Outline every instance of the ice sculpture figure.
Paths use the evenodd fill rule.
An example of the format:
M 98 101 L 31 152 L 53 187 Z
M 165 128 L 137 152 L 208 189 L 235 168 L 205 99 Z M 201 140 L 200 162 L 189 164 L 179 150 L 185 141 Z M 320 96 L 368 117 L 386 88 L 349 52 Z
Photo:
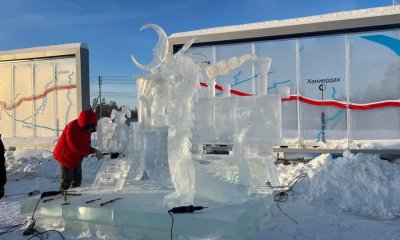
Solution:
M 267 94 L 267 74 L 269 70 L 271 63 L 272 59 L 267 57 L 259 57 L 254 60 L 254 70 L 258 80 L 256 85 L 257 85 L 256 89 L 258 94 Z
M 208 69 L 217 71 L 206 80 L 215 92 L 216 75 L 227 74 L 245 61 L 256 60 L 257 56 L 250 54 L 219 61 L 217 68 L 208 68 L 202 63 L 197 62 L 185 52 L 195 40 L 191 39 L 179 52 L 166 58 L 162 56 L 165 45 L 152 52 L 158 54 L 147 69 L 152 71 L 151 75 L 137 76 L 137 83 L 139 122 L 126 125 L 125 118 L 131 113 L 126 109 L 112 112 L 110 118 L 100 118 L 98 129 L 98 147 L 104 152 L 118 151 L 120 155 L 116 159 L 106 156 L 91 188 L 87 193 L 75 198 L 66 206 L 64 198 L 38 207 L 37 214 L 44 216 L 61 217 L 69 224 L 85 228 L 91 223 L 114 231 L 132 233 L 140 237 L 143 229 L 146 240 L 159 230 L 162 236 L 171 229 L 167 209 L 174 207 L 193 204 L 212 207 L 211 211 L 204 211 L 204 214 L 190 214 L 179 220 L 174 232 L 180 237 L 196 238 L 241 239 L 246 231 L 256 226 L 263 213 L 266 205 L 274 202 L 269 190 L 263 188 L 265 181 L 269 181 L 274 185 L 278 185 L 274 163 L 277 158 L 271 154 L 272 145 L 279 145 L 281 136 L 280 96 L 259 94 L 255 96 L 241 97 L 232 97 L 227 94 L 223 97 L 217 97 L 213 94 L 205 98 L 200 97 L 200 82 Z M 101 197 L 106 203 L 120 198 L 118 202 L 106 206 L 102 205 L 87 204 L 89 199 L 97 199 Z M 31 202 L 20 209 L 36 209 L 35 205 Z
M 104 151 L 109 151 L 109 149 L 107 147 L 108 140 L 112 138 L 114 131 L 115 125 L 110 118 L 101 118 L 98 122 L 97 133 L 96 131 L 97 137 L 97 146 L 99 150 Z
M 156 182 L 162 186 L 171 186 L 171 180 L 169 168 L 168 163 L 167 142 L 168 138 L 168 127 L 156 127 L 152 130 L 147 130 L 142 132 L 142 139 L 140 159 L 140 169 L 141 173 L 137 178 L 137 180 L 148 180 Z
M 155 78 L 155 81 L 144 81 L 138 84 L 138 88 L 139 100 L 140 122 L 144 124 L 144 130 L 151 130 L 155 127 L 167 126 L 166 120 L 167 122 L 166 110 L 168 102 L 167 95 L 167 89 L 168 87 L 165 81 Z
M 99 120 L 98 127 L 98 136 L 101 140 L 98 143 L 98 148 L 104 152 L 116 152 L 120 154 L 117 159 L 108 159 L 104 161 L 100 169 L 92 186 L 93 189 L 113 188 L 115 190 L 120 190 L 124 184 L 128 173 L 134 160 L 139 158 L 135 156 L 135 148 L 132 152 L 127 149 L 128 144 L 131 146 L 135 146 L 135 132 L 132 131 L 126 123 L 126 117 L 130 117 L 131 113 L 129 109 L 123 106 L 120 111 L 114 110 L 112 112 L 110 118 L 103 118 Z
M 222 60 L 218 61 L 216 65 L 217 66 L 210 65 L 206 65 L 205 68 L 206 74 L 209 79 L 213 79 L 218 76 L 227 74 L 233 70 L 239 67 L 244 63 L 247 61 L 256 59 L 257 57 L 256 55 L 252 54 L 246 54 L 239 57 L 233 57 L 228 60 L 229 61 Z
M 140 30 L 151 28 L 157 32 L 159 39 L 157 44 L 153 49 L 153 58 L 152 62 L 147 65 L 143 65 L 137 62 L 135 58 L 131 55 L 132 62 L 140 69 L 149 71 L 153 69 L 155 69 L 160 66 L 162 62 L 165 58 L 167 54 L 168 50 L 168 41 L 166 33 L 164 32 L 162 28 L 154 24 L 146 24 L 141 27 Z
M 193 204 L 194 198 L 195 172 L 195 168 L 191 158 L 190 147 L 191 149 L 190 137 L 191 115 L 191 107 L 198 87 L 198 83 L 201 79 L 201 71 L 200 66 L 196 64 L 193 60 L 182 52 L 177 52 L 167 65 L 162 68 L 161 75 L 163 79 L 166 79 L 168 87 L 168 109 L 167 122 L 169 127 L 168 138 L 168 159 L 171 178 L 181 205 L 188 205 Z M 189 48 L 187 44 L 184 48 Z
M 117 152 L 121 153 L 125 152 L 127 145 L 127 140 L 129 136 L 129 127 L 126 123 L 126 117 L 130 117 L 131 116 L 131 112 L 130 111 L 127 107 L 123 106 L 120 111 L 113 109 L 111 113 L 110 119 L 114 122 L 115 126 L 112 139 L 109 139 L 109 140 L 107 144 L 108 149 L 113 152 Z
M 240 235 L 234 228 L 248 229 L 254 221 L 254 211 L 259 218 L 266 202 L 272 201 L 272 197 L 257 197 L 261 194 L 270 194 L 269 190 L 261 188 L 267 179 L 274 185 L 279 185 L 276 178 L 274 166 L 275 157 L 271 153 L 272 145 L 279 145 L 281 134 L 280 99 L 279 95 L 260 95 L 244 97 L 215 97 L 215 93 L 207 98 L 199 98 L 200 81 L 208 68 L 202 63 L 197 62 L 185 52 L 195 40 L 191 39 L 178 53 L 170 56 L 162 62 L 162 50 L 155 50 L 159 55 L 153 62 L 161 62 L 160 66 L 151 65 L 152 75 L 137 76 L 137 86 L 139 109 L 139 122 L 126 125 L 125 118 L 131 113 L 126 109 L 113 112 L 111 117 L 100 119 L 98 126 L 98 147 L 104 152 L 119 151 L 119 158 L 106 156 L 88 194 L 65 206 L 56 200 L 42 210 L 38 209 L 38 213 L 57 215 L 68 221 L 81 221 L 112 225 L 119 229 L 126 227 L 142 228 L 147 226 L 152 232 L 154 228 L 163 231 L 170 228 L 163 219 L 169 219 L 165 210 L 172 207 L 196 204 L 213 206 L 213 211 L 208 212 L 208 217 L 188 216 L 188 224 L 180 226 L 183 230 L 192 223 L 206 223 L 199 232 L 204 236 L 210 230 L 212 225 L 230 225 L 228 229 L 222 229 L 224 235 Z M 113 195 L 120 196 L 133 204 L 120 206 L 93 207 L 85 204 L 91 194 L 112 199 Z M 227 74 L 245 61 L 256 60 L 258 56 L 250 55 L 243 56 L 219 61 L 216 74 Z M 222 217 L 221 210 L 232 203 L 235 214 Z M 142 200 L 138 205 L 132 203 L 143 195 L 152 196 L 156 201 L 149 203 Z M 215 87 L 215 74 L 206 82 Z M 218 226 L 212 234 L 221 230 Z M 221 215 L 215 214 L 219 207 Z M 53 207 L 58 210 L 49 212 Z M 29 208 L 35 208 L 32 203 Z M 153 74 L 157 70 L 160 74 Z
M 213 191 L 212 200 L 225 203 L 237 203 L 245 201 L 249 193 L 263 191 L 262 186 L 266 180 L 278 185 L 274 163 L 276 159 L 272 154 L 271 146 L 279 144 L 281 135 L 280 104 L 280 99 L 278 95 L 261 95 L 257 96 L 237 98 L 233 97 L 199 98 L 195 111 L 196 115 L 193 128 L 192 143 L 193 158 L 199 167 L 196 171 L 196 196 L 208 196 Z M 209 148 L 217 149 L 221 146 L 231 146 L 232 150 L 223 155 L 209 154 L 204 148 L 205 144 Z M 206 174 L 210 175 L 204 178 L 198 176 Z M 207 173 L 202 173 L 200 169 L 204 169 Z M 217 174 L 221 180 L 215 179 Z
M 148 179 L 153 181 L 157 181 L 163 185 L 171 183 L 168 163 L 167 144 L 168 128 L 167 124 L 166 109 L 168 104 L 167 93 L 167 86 L 166 81 L 163 81 L 159 75 L 152 75 L 151 79 L 137 79 L 137 90 L 139 98 L 138 105 L 139 110 L 140 132 L 140 175 L 138 179 L 143 180 Z
M 263 191 L 262 186 L 266 180 L 277 183 L 273 162 L 277 159 L 272 154 L 272 146 L 280 143 L 281 132 L 280 99 L 279 95 L 264 95 L 265 91 L 256 96 L 236 98 L 228 96 L 215 98 L 215 94 L 205 98 L 197 98 L 199 83 L 202 79 L 203 73 L 209 78 L 209 86 L 215 86 L 215 77 L 226 74 L 242 65 L 246 61 L 252 60 L 261 78 L 266 82 L 266 75 L 271 62 L 271 58 L 259 58 L 255 55 L 250 54 L 219 61 L 216 66 L 204 65 L 193 60 L 185 51 L 195 42 L 192 38 L 179 52 L 167 58 L 160 56 L 154 56 L 158 59 L 166 59 L 161 64 L 159 69 L 160 75 L 141 76 L 138 80 L 139 112 L 143 143 L 140 156 L 140 164 L 143 171 L 148 171 L 153 168 L 147 165 L 151 162 L 148 157 L 161 159 L 167 158 L 170 176 L 175 192 L 164 197 L 164 203 L 169 206 L 193 204 L 196 197 L 222 203 L 240 203 L 246 201 L 251 193 Z M 208 154 L 207 148 L 216 149 L 220 148 L 229 149 L 228 154 L 217 155 Z M 161 151 L 164 147 L 158 140 L 167 138 L 167 156 Z M 163 47 L 158 50 L 152 51 L 161 55 Z M 168 129 L 167 137 L 161 133 Z M 156 174 L 152 174 L 151 179 L 156 179 Z M 152 145 L 157 146 L 155 151 Z

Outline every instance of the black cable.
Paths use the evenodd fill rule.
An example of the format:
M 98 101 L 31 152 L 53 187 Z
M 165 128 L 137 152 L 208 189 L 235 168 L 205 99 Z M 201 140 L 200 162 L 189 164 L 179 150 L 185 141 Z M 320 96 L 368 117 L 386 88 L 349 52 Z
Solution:
M 42 198 L 41 196 L 37 202 L 31 217 L 30 219 L 34 220 L 35 223 L 37 221 L 34 219 L 34 215 L 37 209 L 39 203 Z M 43 192 L 42 195 L 44 194 Z
M 21 228 L 28 222 L 31 220 L 32 220 L 34 224 L 36 221 L 33 217 L 34 214 L 41 199 L 39 197 L 39 199 L 36 205 L 31 218 L 28 219 L 24 222 L 20 224 L 17 224 L 10 226 L 2 228 L 0 230 L 5 229 L 7 230 L 0 232 L 0 236 L 7 233 L 13 232 Z
M 21 224 L 17 224 L 1 228 L 0 229 L 1 230 L 5 229 L 5 230 L 0 232 L 0 236 L 4 234 L 13 232 L 19 229 L 26 224 L 29 220 L 26 220 L 25 222 Z
M 27 239 L 33 239 L 31 238 L 37 237 L 41 240 L 43 239 L 47 239 L 47 233 L 52 231 L 56 232 L 60 235 L 63 240 L 64 238 L 60 231 L 54 230 L 48 230 L 40 232 L 33 228 L 34 224 L 32 226 L 33 237 L 32 235 L 30 238 Z M 37 203 L 30 219 L 27 220 L 33 220 L 33 223 L 37 223 L 36 222 L 36 219 L 34 219 L 34 215 L 37 209 L 39 203 L 41 199 L 42 199 L 45 197 L 52 196 L 56 195 L 60 193 L 59 191 L 50 191 L 46 192 L 43 192 Z M 46 234 L 46 237 L 43 237 L 43 234 Z
M 301 173 L 301 174 L 292 179 L 286 186 L 272 186 L 270 182 L 268 180 L 265 184 L 264 187 L 270 189 L 280 189 L 276 191 L 279 193 L 275 195 L 274 200 L 277 195 L 278 195 L 277 200 L 281 201 L 279 202 L 286 201 L 288 196 L 288 192 L 292 193 L 292 194 L 294 193 L 293 188 L 296 183 L 302 178 L 306 177 L 307 175 L 307 173 Z M 284 196 L 279 196 L 279 195 L 283 195 Z M 285 200 L 282 200 L 283 199 Z
M 62 240 L 63 239 L 64 240 L 65 239 L 61 232 L 57 230 L 53 229 L 51 230 L 43 231 L 46 232 L 55 232 L 59 234 Z
M 170 231 L 170 239 L 172 240 L 173 239 L 172 236 L 174 221 L 174 220 L 173 216 L 171 212 L 168 212 L 168 213 L 171 217 L 172 221 Z
M 33 190 L 33 191 L 21 193 L 11 194 L 4 195 L 4 197 L 7 197 L 21 195 L 25 195 L 25 194 L 29 196 L 33 196 L 40 193 L 40 191 L 38 190 Z
M 297 224 L 299 223 L 287 214 L 284 212 L 283 211 L 280 207 L 279 204 L 279 202 L 277 202 L 277 206 L 281 212 L 281 213 L 285 215 L 289 218 L 294 222 Z
M 64 240 L 64 238 L 60 231 L 54 230 L 48 230 L 41 232 L 40 232 L 33 228 L 36 222 L 36 220 L 34 217 L 34 215 L 37 209 L 39 203 L 44 197 L 53 196 L 60 193 L 61 192 L 55 191 L 50 191 L 48 192 L 43 192 L 37 202 L 34 209 L 31 217 L 21 224 L 18 224 L 6 227 L 0 228 L 0 230 L 6 229 L 5 230 L 0 232 L 0 236 L 7 233 L 13 232 L 21 228 L 27 223 L 30 221 L 32 221 L 24 231 L 24 235 L 30 235 L 32 234 L 33 235 L 27 239 L 39 238 L 40 240 L 47 239 L 47 233 L 53 231 L 58 233 L 61 237 Z M 45 237 L 42 235 L 46 234 Z
M 34 234 L 30 237 L 25 240 L 29 240 L 37 237 L 38 238 L 41 240 L 46 239 L 48 238 L 48 234 L 47 233 L 51 232 L 55 232 L 59 234 L 61 238 L 61 239 L 65 240 L 65 239 L 61 232 L 57 230 L 52 229 L 54 230 L 48 230 L 40 232 L 41 231 L 34 230 Z
M 37 231 L 38 230 L 32 229 L 33 232 L 31 237 L 27 238 L 27 240 L 32 239 L 38 237 L 36 238 L 40 238 L 38 239 L 41 240 L 45 239 L 42 234 Z
M 276 201 L 278 209 L 282 212 L 281 213 L 285 215 L 297 224 L 298 222 L 291 217 L 283 211 L 279 205 L 280 202 L 284 202 L 289 198 L 289 194 L 293 196 L 294 192 L 293 188 L 296 183 L 301 179 L 307 176 L 309 174 L 305 173 L 301 173 L 301 174 L 292 179 L 286 186 L 272 186 L 270 182 L 266 182 L 266 184 L 264 187 L 271 189 L 280 189 L 275 191 L 274 194 L 274 201 L 275 203 Z
M 172 232 L 174 223 L 174 219 L 172 215 L 172 213 L 176 214 L 183 213 L 192 213 L 195 211 L 201 210 L 209 207 L 197 206 L 189 205 L 187 206 L 183 206 L 175 207 L 169 210 L 168 212 L 170 215 L 172 219 L 172 223 L 170 233 L 171 237 L 170 235 L 171 240 L 172 240 Z

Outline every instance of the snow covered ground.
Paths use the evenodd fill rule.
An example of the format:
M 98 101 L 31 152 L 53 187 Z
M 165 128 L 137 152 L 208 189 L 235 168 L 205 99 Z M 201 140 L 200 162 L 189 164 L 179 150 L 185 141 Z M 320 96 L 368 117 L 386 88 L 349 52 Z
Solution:
M 334 158 L 328 154 L 319 156 L 307 164 L 300 163 L 296 165 L 281 165 L 277 167 L 279 179 L 282 185 L 288 184 L 302 174 L 307 173 L 304 178 L 300 178 L 293 188 L 293 193 L 289 195 L 287 200 L 267 207 L 264 216 L 259 225 L 253 228 L 244 239 L 254 240 L 269 239 L 366 239 L 400 239 L 400 164 L 379 159 L 376 155 L 359 154 L 355 155 L 345 152 L 344 157 Z M 7 196 L 0 200 L 0 239 L 28 239 L 32 236 L 22 236 L 23 230 L 26 226 L 9 233 L 3 233 L 9 226 L 25 222 L 26 216 L 20 214 L 21 201 L 29 197 L 27 193 L 36 189 L 42 192 L 59 189 L 59 166 L 53 159 L 49 149 L 6 151 L 8 182 L 5 187 Z M 53 229 L 60 231 L 64 239 L 145 239 L 134 236 L 126 236 L 111 234 L 98 230 L 94 232 L 89 231 L 75 232 L 64 227 L 63 223 L 53 223 Z M 84 160 L 83 169 L 83 187 L 89 187 L 94 180 L 101 163 L 92 158 Z M 63 239 L 57 232 L 48 232 L 47 239 Z

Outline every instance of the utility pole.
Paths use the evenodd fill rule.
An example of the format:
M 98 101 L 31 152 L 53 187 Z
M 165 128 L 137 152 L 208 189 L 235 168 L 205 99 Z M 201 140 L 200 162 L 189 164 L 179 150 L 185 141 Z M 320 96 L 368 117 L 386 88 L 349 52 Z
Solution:
M 102 76 L 98 76 L 99 92 L 99 108 L 100 112 L 99 115 L 101 119 L 102 116 L 102 101 L 101 92 L 102 80 Z

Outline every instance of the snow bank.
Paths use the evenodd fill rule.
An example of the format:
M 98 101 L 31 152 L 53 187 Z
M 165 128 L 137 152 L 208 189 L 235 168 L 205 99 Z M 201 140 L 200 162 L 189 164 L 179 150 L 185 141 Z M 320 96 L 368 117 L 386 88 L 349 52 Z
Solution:
M 380 159 L 378 155 L 359 154 L 355 155 L 345 152 L 344 157 L 334 158 L 329 154 L 323 154 L 306 164 L 300 163 L 296 165 L 279 165 L 277 168 L 279 179 L 282 184 L 287 184 L 295 177 L 302 173 L 307 173 L 308 177 L 300 180 L 294 187 L 295 194 L 289 199 L 293 201 L 300 200 L 308 201 L 311 205 L 327 208 L 334 208 L 338 210 L 364 216 L 384 218 L 393 218 L 400 215 L 400 209 L 398 203 L 400 199 L 400 164 L 388 162 Z M 6 153 L 7 170 L 9 181 L 28 176 L 33 177 L 53 178 L 57 179 L 60 171 L 58 163 L 54 160 L 50 151 L 41 149 L 12 151 Z M 93 158 L 88 158 L 83 161 L 83 184 L 90 185 L 93 181 L 102 163 L 97 161 Z M 40 182 L 36 179 L 36 185 L 40 186 Z
M 8 181 L 17 181 L 22 178 L 30 177 L 49 178 L 54 178 L 55 181 L 58 180 L 60 173 L 60 166 L 58 162 L 54 159 L 52 155 L 52 151 L 47 149 L 22 149 L 24 150 L 10 151 L 6 152 L 5 156 L 6 158 L 6 170 L 7 168 Z M 94 181 L 95 177 L 101 166 L 101 162 L 98 162 L 94 157 L 89 157 L 84 159 L 82 164 L 83 178 L 83 184 L 90 184 Z
M 325 208 L 335 208 L 340 211 L 349 212 L 355 214 L 369 217 L 388 218 L 392 218 L 400 215 L 400 210 L 398 206 L 398 201 L 400 198 L 400 165 L 380 159 L 378 155 L 369 155 L 360 153 L 355 155 L 345 151 L 344 156 L 334 159 L 328 154 L 321 155 L 307 164 L 299 164 L 295 166 L 279 166 L 278 171 L 281 183 L 287 183 L 296 176 L 302 173 L 308 173 L 308 179 L 300 180 L 295 188 L 294 199 L 303 199 L 313 205 Z
M 364 239 L 368 240 L 377 239 L 399 239 L 398 222 L 399 211 L 398 206 L 400 182 L 399 178 L 400 164 L 381 160 L 377 156 L 361 154 L 353 155 L 345 152 L 344 157 L 332 158 L 330 154 L 321 155 L 307 164 L 287 165 L 281 165 L 277 167 L 279 179 L 282 185 L 287 184 L 295 177 L 302 173 L 307 173 L 308 177 L 300 179 L 294 187 L 294 194 L 290 196 L 288 201 L 279 204 L 282 212 L 274 205 L 267 208 L 264 219 L 256 230 L 244 239 L 251 240 L 262 240 L 267 236 L 272 239 Z M 48 181 L 59 173 L 58 163 L 52 159 L 51 153 L 44 150 L 20 150 L 13 152 L 7 152 L 6 156 L 9 181 L 6 186 L 6 194 L 12 194 L 32 191 L 34 187 L 42 191 L 53 190 L 59 186 L 58 178 L 54 178 L 55 181 Z M 28 196 L 22 195 L 14 195 L 0 200 L 0 228 L 10 225 L 23 222 L 26 217 L 19 214 L 20 202 Z M 60 223 L 51 227 L 60 230 L 67 239 L 127 239 L 121 236 L 114 236 L 96 231 L 76 233 L 66 229 Z M 101 164 L 92 158 L 84 159 L 83 171 L 84 187 L 91 185 Z M 6 235 L 6 239 L 19 239 L 22 235 L 22 229 Z M 15 182 L 11 180 L 27 174 L 29 170 L 34 170 L 28 177 Z M 59 239 L 59 235 L 53 234 L 49 239 Z M 40 164 L 33 168 L 28 168 L 36 162 Z M 288 216 L 296 220 L 297 224 L 292 221 Z

